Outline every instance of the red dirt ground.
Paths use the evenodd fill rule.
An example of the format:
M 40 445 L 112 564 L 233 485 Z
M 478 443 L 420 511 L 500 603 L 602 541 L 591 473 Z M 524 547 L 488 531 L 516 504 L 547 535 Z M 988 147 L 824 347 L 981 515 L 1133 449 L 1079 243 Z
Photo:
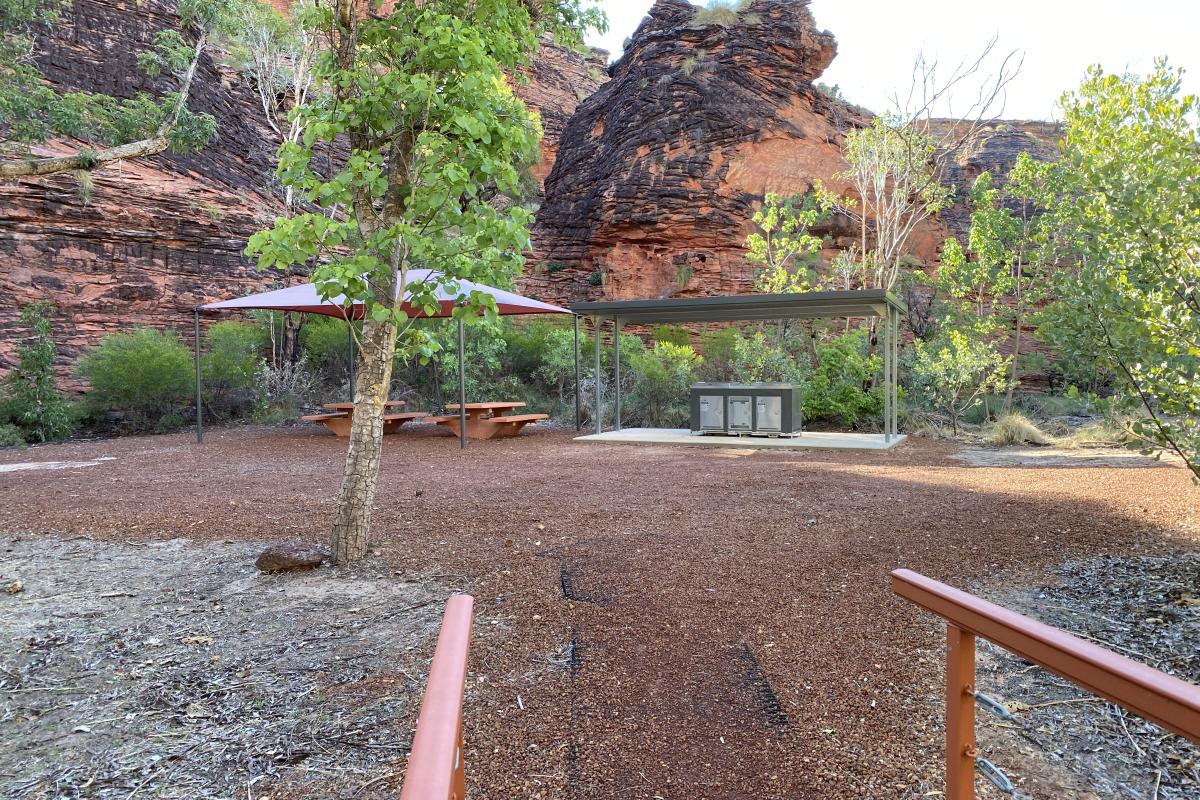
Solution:
M 468 772 L 474 798 L 918 798 L 940 787 L 941 629 L 937 621 L 889 594 L 887 571 L 902 565 L 961 586 L 1034 578 L 1042 566 L 1099 553 L 1162 553 L 1200 548 L 1200 498 L 1183 469 L 1141 464 L 1125 467 L 970 467 L 951 459 L 955 445 L 916 440 L 891 453 L 757 452 L 573 443 L 568 433 L 540 430 L 459 450 L 455 440 L 422 426 L 387 439 L 375 523 L 375 548 L 400 571 L 472 578 L 478 612 L 467 703 Z M 186 537 L 197 540 L 323 540 L 339 482 L 345 443 L 311 429 L 230 428 L 211 433 L 202 447 L 186 434 L 77 443 L 0 454 L 0 463 L 116 457 L 79 469 L 0 473 L 0 529 L 128 540 Z

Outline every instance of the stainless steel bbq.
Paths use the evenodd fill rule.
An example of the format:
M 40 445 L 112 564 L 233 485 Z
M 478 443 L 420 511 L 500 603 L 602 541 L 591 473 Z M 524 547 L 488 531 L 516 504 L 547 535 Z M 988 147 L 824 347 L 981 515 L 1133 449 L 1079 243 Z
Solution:
M 795 384 L 781 383 L 697 383 L 690 388 L 691 432 L 733 435 L 794 436 L 802 431 L 801 388 Z

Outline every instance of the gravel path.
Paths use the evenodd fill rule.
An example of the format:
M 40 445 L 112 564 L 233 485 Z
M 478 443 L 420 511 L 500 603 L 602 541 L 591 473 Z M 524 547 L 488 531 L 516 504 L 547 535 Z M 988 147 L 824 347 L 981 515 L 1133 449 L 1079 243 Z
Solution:
M 636 798 L 909 798 L 940 789 L 941 627 L 935 620 L 889 595 L 887 571 L 901 565 L 962 586 L 1039 579 L 1055 564 L 1106 553 L 1148 556 L 1200 549 L 1200 497 L 1178 467 L 971 466 L 953 459 L 955 445 L 917 440 L 889 453 L 759 452 L 575 444 L 567 433 L 546 430 L 458 449 L 452 438 L 418 425 L 412 432 L 386 440 L 374 545 L 391 567 L 408 574 L 472 580 L 478 613 L 468 694 L 468 768 L 473 797 Z M 68 444 L 0 454 L 0 463 L 115 459 L 85 468 L 0 474 L 0 532 L 55 533 L 127 540 L 177 538 L 221 542 L 324 537 L 339 479 L 345 444 L 310 429 L 233 428 L 212 433 L 202 448 L 185 434 Z

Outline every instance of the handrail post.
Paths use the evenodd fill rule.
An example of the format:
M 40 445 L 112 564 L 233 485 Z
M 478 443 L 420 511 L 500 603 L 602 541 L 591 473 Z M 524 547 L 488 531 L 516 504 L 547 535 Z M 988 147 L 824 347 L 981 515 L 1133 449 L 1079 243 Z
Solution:
M 946 790 L 947 800 L 973 800 L 975 763 L 978 752 L 975 746 L 975 706 L 974 695 L 976 647 L 974 634 L 963 630 L 952 624 L 947 624 L 946 697 Z

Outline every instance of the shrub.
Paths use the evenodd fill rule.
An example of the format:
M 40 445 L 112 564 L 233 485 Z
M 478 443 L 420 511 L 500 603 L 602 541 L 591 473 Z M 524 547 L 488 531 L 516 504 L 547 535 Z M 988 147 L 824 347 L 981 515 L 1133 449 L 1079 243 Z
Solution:
M 0 402 L 0 424 L 14 426 L 24 441 L 41 442 L 62 440 L 70 434 L 74 425 L 66 399 L 56 387 L 53 368 L 56 352 L 52 336 L 52 326 L 49 318 L 54 306 L 45 302 L 37 302 L 24 307 L 20 316 L 20 323 L 32 329 L 33 339 L 17 347 L 17 364 L 10 372 L 4 387 L 4 395 Z
M 688 392 L 702 359 L 690 346 L 658 341 L 653 349 L 632 355 L 630 366 L 636 378 L 630 398 L 632 416 L 644 425 L 651 427 L 681 427 L 688 423 Z
M 804 391 L 804 415 L 806 420 L 825 420 L 849 427 L 854 427 L 864 420 L 873 420 L 882 417 L 883 397 L 882 388 L 868 389 L 875 377 L 882 375 L 882 358 L 877 355 L 868 356 L 867 330 L 859 328 L 815 347 L 816 363 Z
M 1014 412 L 1003 415 L 993 424 L 988 432 L 988 441 L 993 445 L 1004 446 L 1030 444 L 1039 446 L 1053 444 L 1054 439 L 1043 432 L 1030 420 L 1022 414 Z
M 8 423 L 0 423 L 0 448 L 23 447 L 27 444 L 22 430 L 15 425 Z
M 347 324 L 344 320 L 328 316 L 310 315 L 300 333 L 301 348 L 308 363 L 308 368 L 331 386 L 343 386 L 348 384 L 351 364 L 351 354 Z
M 218 418 L 227 418 L 249 413 L 255 405 L 255 389 L 259 366 L 262 361 L 262 333 L 256 326 L 243 322 L 227 321 L 217 323 L 210 327 L 204 340 L 205 351 L 202 357 L 202 372 L 205 409 Z
M 715 382 L 734 380 L 734 362 L 736 345 L 741 336 L 736 327 L 725 327 L 715 331 L 706 331 L 700 335 L 700 352 L 703 358 L 700 370 L 700 380 Z
M 970 339 L 959 331 L 952 330 L 942 340 L 930 344 L 919 340 L 914 343 L 914 357 L 911 370 L 914 384 L 933 408 L 949 416 L 954 434 L 957 435 L 959 421 L 964 411 L 975 404 L 984 394 L 1001 392 L 1007 387 L 1006 378 L 1009 359 L 1001 356 L 992 342 Z
M 601 270 L 597 269 L 589 276 L 589 284 L 592 286 L 602 286 L 605 278 L 605 273 Z
M 88 399 L 95 407 L 122 412 L 135 427 L 161 430 L 176 426 L 184 422 L 178 408 L 190 402 L 194 389 L 194 375 L 191 355 L 174 333 L 143 328 L 107 336 L 80 362 L 79 373 L 90 381 Z
M 321 391 L 321 380 L 309 367 L 305 359 L 295 363 L 284 362 L 274 367 L 262 360 L 258 361 L 255 375 L 256 417 L 262 421 L 271 422 L 294 420 L 305 407 L 312 404 Z
M 748 7 L 750 0 L 709 0 L 706 7 L 698 9 L 693 16 L 692 23 L 698 25 L 708 25 L 713 24 L 726 26 L 738 24 L 740 13 Z
M 770 342 L 763 333 L 759 332 L 749 337 L 740 337 L 735 341 L 733 350 L 732 367 L 736 380 L 750 382 L 775 382 L 806 383 L 804 369 L 780 347 Z
M 687 328 L 679 325 L 675 325 L 665 324 L 652 327 L 650 333 L 651 340 L 655 343 L 667 342 L 679 346 L 691 346 L 691 335 Z

